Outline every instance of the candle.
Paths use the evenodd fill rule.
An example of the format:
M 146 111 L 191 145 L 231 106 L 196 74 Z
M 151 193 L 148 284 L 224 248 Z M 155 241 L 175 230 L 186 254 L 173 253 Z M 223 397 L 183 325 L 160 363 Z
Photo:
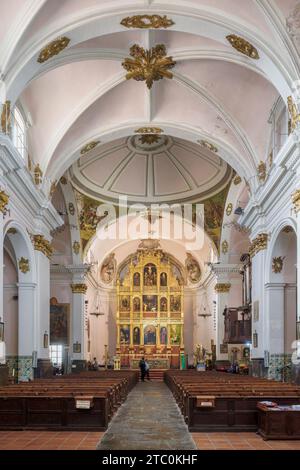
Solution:
M 13 378 L 15 375 L 15 369 L 13 367 L 12 374 Z

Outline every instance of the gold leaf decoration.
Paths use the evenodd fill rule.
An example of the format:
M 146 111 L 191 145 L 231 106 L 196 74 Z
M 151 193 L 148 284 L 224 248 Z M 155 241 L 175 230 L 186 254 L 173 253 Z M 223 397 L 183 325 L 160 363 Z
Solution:
M 159 142 L 160 136 L 156 134 L 143 134 L 145 135 L 141 135 L 141 137 L 139 139 L 142 144 L 146 144 L 151 145 L 151 144 Z
M 29 260 L 23 257 L 21 257 L 18 264 L 19 266 L 20 271 L 24 274 L 25 274 L 30 271 L 29 262 Z
M 67 183 L 67 180 L 65 176 L 62 176 L 60 179 L 60 183 L 64 185 L 68 184 Z
M 73 250 L 74 254 L 78 255 L 80 251 L 80 243 L 77 241 L 76 240 L 73 244 Z
M 37 60 L 39 63 L 43 63 L 47 61 L 54 56 L 57 55 L 69 45 L 70 41 L 70 39 L 64 36 L 57 39 L 49 43 L 46 47 L 42 49 Z
M 1 119 L 1 125 L 2 133 L 6 134 L 10 134 L 11 130 L 11 114 L 10 105 L 11 105 L 10 101 L 6 101 L 2 106 Z
M 280 257 L 274 257 L 272 260 L 272 271 L 277 274 L 282 272 L 283 266 L 284 257 L 278 256 Z
M 100 141 L 93 141 L 91 142 L 86 145 L 81 149 L 80 154 L 83 155 L 89 152 L 97 146 L 99 145 Z
M 268 234 L 264 233 L 261 233 L 253 240 L 249 248 L 249 251 L 250 257 L 253 257 L 260 251 L 267 249 L 268 239 Z
M 135 43 L 130 49 L 130 54 L 131 58 L 126 58 L 122 64 L 122 65 L 127 72 L 126 77 L 127 80 L 133 79 L 137 81 L 145 81 L 148 88 L 151 89 L 154 81 L 160 80 L 164 78 L 172 79 L 173 75 L 170 71 L 176 64 L 172 57 L 167 56 L 165 45 L 159 44 L 147 50 Z
M 163 133 L 163 130 L 161 128 L 155 127 L 143 127 L 136 130 L 135 129 L 135 133 L 144 134 L 159 134 Z
M 34 169 L 34 182 L 37 186 L 41 184 L 42 182 L 43 173 L 39 165 L 40 164 L 37 164 Z
M 287 99 L 289 113 L 290 115 L 290 133 L 294 131 L 300 122 L 300 115 L 298 112 L 297 106 L 296 105 L 293 100 L 292 96 L 289 96 Z
M 0 212 L 5 213 L 6 211 L 6 205 L 7 207 L 9 200 L 9 196 L 4 192 L 6 191 L 1 190 L 0 193 Z
M 242 180 L 240 176 L 238 175 L 234 178 L 233 182 L 235 186 L 236 185 L 240 184 Z
M 222 242 L 222 252 L 223 254 L 227 254 L 228 253 L 228 249 L 229 247 L 228 243 L 226 240 Z
M 163 16 L 155 14 L 151 15 L 144 14 L 146 15 L 136 15 L 131 17 L 127 17 L 122 20 L 120 24 L 128 28 L 152 29 L 166 28 L 170 27 L 175 24 L 174 22 L 165 15 Z
M 79 283 L 75 284 L 71 284 L 72 293 L 79 294 L 86 294 L 87 289 L 87 285 L 84 283 Z
M 218 151 L 218 148 L 213 144 L 209 142 L 204 140 L 199 140 L 201 141 L 198 141 L 201 146 L 215 153 L 219 152 Z
M 53 251 L 53 249 L 49 241 L 42 235 L 33 235 L 33 239 L 34 249 L 41 252 L 50 259 L 52 255 Z
M 230 291 L 231 285 L 230 283 L 219 283 L 215 285 L 215 291 L 218 293 L 228 293 Z
M 293 192 L 292 197 L 292 202 L 294 206 L 294 210 L 296 214 L 297 213 L 300 211 L 300 190 L 297 190 Z
M 259 54 L 257 50 L 253 45 L 243 38 L 238 36 L 234 34 L 232 34 L 225 37 L 229 41 L 233 48 L 234 48 L 243 54 L 253 59 L 259 59 Z
M 264 182 L 266 179 L 267 174 L 266 173 L 266 164 L 263 162 L 261 160 L 257 168 L 257 172 L 258 178 L 260 182 Z
M 227 206 L 226 211 L 226 215 L 229 216 L 231 215 L 233 208 L 233 204 L 231 203 L 230 202 Z

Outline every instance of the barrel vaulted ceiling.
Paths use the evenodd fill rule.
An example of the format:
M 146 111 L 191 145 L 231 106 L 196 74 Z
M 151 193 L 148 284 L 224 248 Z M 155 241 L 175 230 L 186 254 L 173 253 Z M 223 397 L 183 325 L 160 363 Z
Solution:
M 268 121 L 271 108 L 280 94 L 285 102 L 300 77 L 299 57 L 300 43 L 299 35 L 300 17 L 299 1 L 289 0 L 100 0 L 0 0 L 0 66 L 1 72 L 0 93 L 13 103 L 19 102 L 28 118 L 29 151 L 33 161 L 39 162 L 48 179 L 58 179 L 70 166 L 77 181 L 87 184 L 90 165 L 82 167 L 80 158 L 82 149 L 91 141 L 99 142 L 96 154 L 101 155 L 110 144 L 114 146 L 118 139 L 128 142 L 138 129 L 144 127 L 159 127 L 163 135 L 177 142 L 186 141 L 186 150 L 199 146 L 201 140 L 212 143 L 218 152 L 205 151 L 205 159 L 211 157 L 210 168 L 222 159 L 253 184 L 258 162 L 266 160 L 271 130 Z M 164 44 L 168 55 L 177 63 L 172 70 L 173 78 L 156 81 L 149 91 L 145 83 L 127 79 L 122 63 L 135 43 L 147 49 L 159 44 Z M 153 29 L 128 28 L 120 23 L 125 17 L 142 14 L 167 16 L 174 23 L 167 28 Z M 57 55 L 42 63 L 38 61 L 39 54 L 50 42 L 61 37 L 68 37 L 68 46 Z M 256 47 L 258 58 L 249 57 L 233 48 L 226 37 L 233 34 L 242 37 Z M 200 177 L 189 190 L 186 178 L 181 175 L 173 192 L 191 194 L 205 184 Z M 141 183 L 130 195 L 139 198 L 149 190 Z M 171 198 L 171 188 L 165 190 L 165 196 L 155 176 L 153 184 L 158 186 L 157 195 Z M 141 160 L 135 159 L 145 178 L 149 178 Z M 225 162 L 218 170 L 221 183 L 226 166 Z M 103 180 L 98 179 L 90 183 L 100 187 Z M 107 192 L 119 192 L 118 186 L 112 186 Z M 184 161 L 182 165 L 186 173 L 189 165 Z M 112 162 L 110 177 L 115 172 Z M 155 198 L 156 189 L 150 195 Z

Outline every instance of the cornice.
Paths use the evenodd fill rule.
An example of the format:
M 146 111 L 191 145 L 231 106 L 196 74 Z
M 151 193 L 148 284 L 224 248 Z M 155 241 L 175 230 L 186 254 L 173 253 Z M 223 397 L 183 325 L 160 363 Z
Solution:
M 233 273 L 240 274 L 240 270 L 243 268 L 242 264 L 216 264 L 212 263 L 210 267 L 211 267 L 211 272 L 218 276 L 224 274 L 231 274 Z

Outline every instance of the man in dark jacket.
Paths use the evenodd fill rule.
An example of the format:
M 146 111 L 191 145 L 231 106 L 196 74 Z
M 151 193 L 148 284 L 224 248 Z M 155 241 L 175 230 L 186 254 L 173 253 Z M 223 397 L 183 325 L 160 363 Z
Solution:
M 146 364 L 144 358 L 143 356 L 139 363 L 139 367 L 141 372 L 141 381 L 145 382 L 146 368 Z

